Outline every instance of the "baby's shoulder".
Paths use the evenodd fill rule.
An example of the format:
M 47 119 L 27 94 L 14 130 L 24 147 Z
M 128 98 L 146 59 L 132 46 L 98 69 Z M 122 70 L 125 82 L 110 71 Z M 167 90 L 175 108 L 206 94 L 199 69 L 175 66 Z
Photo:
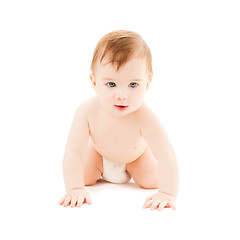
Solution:
M 79 105 L 77 109 L 77 113 L 83 115 L 81 116 L 86 116 L 84 117 L 89 118 L 94 112 L 94 108 L 96 111 L 96 98 L 94 97 L 91 98 L 83 102 Z
M 153 110 L 149 107 L 149 105 L 144 102 L 137 112 L 137 114 L 138 118 L 142 119 L 151 118 L 154 114 Z
M 157 121 L 159 121 L 159 119 L 157 115 L 148 104 L 144 103 L 141 107 L 137 112 L 137 117 L 141 125 L 148 125 L 149 127 L 149 123 Z

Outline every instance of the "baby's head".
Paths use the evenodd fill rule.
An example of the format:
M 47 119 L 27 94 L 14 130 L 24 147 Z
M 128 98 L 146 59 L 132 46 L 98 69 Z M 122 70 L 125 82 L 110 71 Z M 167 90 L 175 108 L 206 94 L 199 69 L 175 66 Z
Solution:
M 90 75 L 93 87 L 99 97 L 99 101 L 104 109 L 116 116 L 124 116 L 140 108 L 143 102 L 144 95 L 152 79 L 152 59 L 150 49 L 140 35 L 131 31 L 119 30 L 106 34 L 98 43 L 95 49 L 91 65 L 91 69 L 92 73 Z M 116 105 L 128 106 L 126 107 L 117 107 Z

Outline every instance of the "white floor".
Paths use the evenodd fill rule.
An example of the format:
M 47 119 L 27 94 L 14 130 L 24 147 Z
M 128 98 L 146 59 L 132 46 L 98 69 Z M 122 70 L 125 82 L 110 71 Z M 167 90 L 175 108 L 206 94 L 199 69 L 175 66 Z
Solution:
M 92 205 L 85 204 L 80 208 L 65 208 L 57 204 L 64 190 L 60 184 L 54 190 L 53 185 L 59 180 L 57 179 L 50 182 L 41 182 L 35 181 L 37 187 L 33 189 L 33 184 L 29 183 L 29 190 L 26 185 L 22 190 L 18 188 L 15 195 L 13 188 L 10 192 L 10 199 L 5 195 L 3 211 L 1 209 L 1 218 L 4 220 L 2 225 L 1 234 L 8 237 L 2 239 L 16 239 L 21 236 L 25 239 L 126 239 L 142 239 L 146 238 L 163 239 L 212 239 L 218 237 L 233 239 L 239 239 L 238 220 L 235 221 L 239 207 L 226 196 L 219 196 L 219 203 L 214 192 L 212 196 L 203 197 L 204 190 L 200 189 L 188 189 L 192 184 L 185 184 L 183 178 L 183 185 L 177 203 L 177 210 L 165 209 L 161 212 L 148 209 L 141 209 L 146 197 L 150 196 L 157 190 L 148 190 L 138 187 L 132 180 L 126 184 L 113 184 L 100 180 L 96 185 L 87 187 L 92 199 Z M 208 194 L 209 189 L 205 189 L 205 193 Z

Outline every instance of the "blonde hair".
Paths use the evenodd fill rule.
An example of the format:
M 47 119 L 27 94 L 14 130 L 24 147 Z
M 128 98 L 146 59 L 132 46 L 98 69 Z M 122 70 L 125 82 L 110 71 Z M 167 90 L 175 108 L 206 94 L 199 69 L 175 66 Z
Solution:
M 151 52 L 149 48 L 146 43 L 140 35 L 134 32 L 125 30 L 117 30 L 119 31 L 114 31 L 107 34 L 102 37 L 98 43 L 95 49 L 93 54 L 93 58 L 91 64 L 91 70 L 94 74 L 94 69 L 97 62 L 100 61 L 100 65 L 105 58 L 110 61 L 107 63 L 111 63 L 117 67 L 117 71 L 122 66 L 129 60 L 134 57 L 145 58 L 150 81 L 151 81 L 152 77 L 152 57 Z

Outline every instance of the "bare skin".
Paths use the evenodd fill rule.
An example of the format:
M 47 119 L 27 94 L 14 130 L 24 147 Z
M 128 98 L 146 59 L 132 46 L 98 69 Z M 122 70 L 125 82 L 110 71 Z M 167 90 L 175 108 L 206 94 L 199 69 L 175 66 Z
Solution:
M 138 185 L 144 188 L 153 189 L 158 188 L 158 192 L 146 199 L 143 207 L 146 208 L 162 210 L 164 208 L 169 208 L 176 209 L 175 203 L 178 190 L 178 170 L 176 158 L 173 149 L 166 133 L 160 122 L 148 106 L 144 103 L 143 98 L 148 88 L 150 82 L 148 76 L 144 59 L 133 58 L 117 71 L 113 65 L 109 64 L 96 65 L 96 72 L 90 76 L 93 87 L 98 95 L 80 105 L 75 115 L 72 126 L 70 131 L 63 161 L 63 171 L 67 194 L 61 200 L 59 204 L 64 206 L 79 207 L 85 202 L 90 204 L 91 200 L 90 196 L 85 189 L 85 186 L 96 184 L 103 172 L 103 157 L 109 160 L 121 163 L 126 163 L 127 171 Z

